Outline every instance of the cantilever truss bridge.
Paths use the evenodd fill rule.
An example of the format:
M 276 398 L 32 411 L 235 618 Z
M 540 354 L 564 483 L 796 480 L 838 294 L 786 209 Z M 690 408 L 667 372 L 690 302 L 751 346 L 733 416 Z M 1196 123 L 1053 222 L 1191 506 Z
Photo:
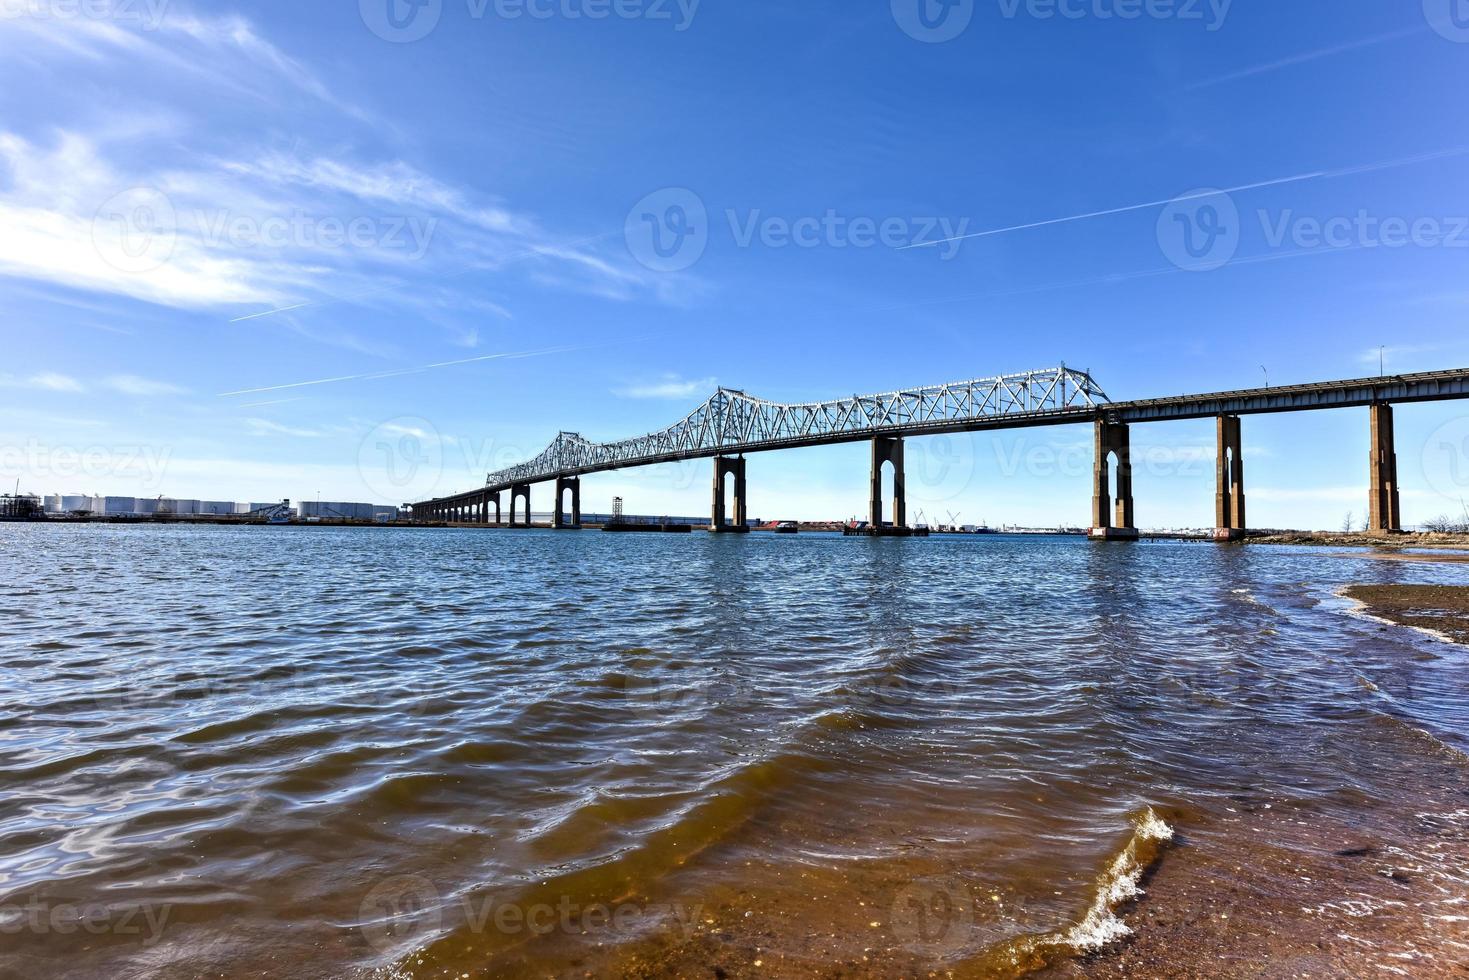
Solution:
M 609 443 L 593 443 L 572 432 L 562 432 L 543 453 L 524 463 L 488 475 L 485 489 L 492 492 L 549 480 L 672 461 L 807 446 L 860 441 L 883 435 L 918 435 L 969 429 L 1055 423 L 1072 414 L 1090 418 L 1110 400 L 1088 373 L 1064 367 L 893 392 L 800 404 L 781 404 L 722 388 L 684 419 L 665 429 L 635 438 Z

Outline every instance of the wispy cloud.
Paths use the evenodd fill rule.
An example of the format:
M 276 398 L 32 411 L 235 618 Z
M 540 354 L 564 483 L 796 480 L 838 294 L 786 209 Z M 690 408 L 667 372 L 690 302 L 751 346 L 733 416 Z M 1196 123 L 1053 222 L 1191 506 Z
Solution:
M 105 383 L 108 388 L 123 394 L 142 397 L 150 397 L 188 394 L 188 389 L 171 383 L 153 380 L 133 375 L 117 375 L 109 378 Z
M 680 399 L 713 392 L 718 383 L 716 378 L 684 379 L 675 374 L 666 374 L 656 381 L 629 385 L 615 390 L 614 394 L 624 398 L 641 399 Z
M 318 438 L 324 435 L 323 431 L 289 426 L 268 420 L 254 417 L 243 420 L 252 433 L 259 436 L 276 435 L 282 435 L 301 438 Z
M 148 123 L 96 126 L 93 107 L 56 106 L 54 137 L 0 131 L 0 169 L 11 177 L 0 190 L 0 275 L 182 309 L 218 309 L 237 322 L 336 303 L 447 312 L 435 319 L 461 347 L 479 343 L 477 334 L 455 321 L 491 275 L 515 275 L 545 286 L 621 300 L 664 296 L 668 285 L 605 241 L 614 232 L 578 237 L 551 232 L 486 189 L 454 185 L 392 154 L 370 154 L 259 144 L 253 131 L 226 143 L 230 152 L 189 151 L 198 121 L 180 113 L 173 95 L 184 85 L 222 86 L 220 119 L 242 99 L 279 102 L 285 86 L 330 107 L 336 147 L 381 144 L 382 126 L 341 101 L 311 67 L 279 48 L 243 17 L 197 17 L 165 3 L 140 0 L 107 16 L 57 17 L 21 12 L 0 19 L 0 57 L 15 56 L 35 65 L 37 84 L 64 87 L 84 72 L 134 79 L 129 114 Z M 156 23 L 125 15 L 134 9 L 152 15 Z M 322 344 L 352 337 L 325 331 Z
M 80 382 L 69 376 L 52 372 L 44 372 L 25 377 L 19 377 L 12 375 L 0 375 L 0 387 L 71 393 L 80 393 L 86 389 Z
M 1375 367 L 1381 364 L 1391 370 L 1394 359 L 1424 354 L 1439 353 L 1446 350 L 1459 349 L 1464 345 L 1453 345 L 1438 343 L 1426 344 L 1390 345 L 1380 348 L 1375 347 L 1362 351 L 1357 358 L 1359 363 Z

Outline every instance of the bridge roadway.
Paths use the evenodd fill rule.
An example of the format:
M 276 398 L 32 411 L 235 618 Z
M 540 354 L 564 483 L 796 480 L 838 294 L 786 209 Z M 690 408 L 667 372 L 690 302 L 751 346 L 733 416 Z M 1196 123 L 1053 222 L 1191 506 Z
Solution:
M 882 516 L 882 474 L 885 463 L 894 467 L 892 533 L 905 529 L 902 439 L 915 436 L 1088 423 L 1095 425 L 1097 454 L 1093 506 L 1093 537 L 1136 538 L 1132 507 L 1129 425 L 1139 423 L 1208 418 L 1219 419 L 1216 537 L 1227 540 L 1243 536 L 1245 525 L 1240 416 L 1359 407 L 1371 408 L 1370 527 L 1383 533 L 1401 530 L 1392 419 L 1394 404 L 1469 398 L 1469 369 L 1463 369 L 1111 402 L 1089 374 L 1065 368 L 803 405 L 782 405 L 723 388 L 676 426 L 636 439 L 601 445 L 564 432 L 537 458 L 488 476 L 485 486 L 460 494 L 410 505 L 415 520 L 501 524 L 500 493 L 512 491 L 510 524 L 516 524 L 517 503 L 524 500 L 524 525 L 529 523 L 529 490 L 532 483 L 556 481 L 556 527 L 580 526 L 579 477 L 589 474 L 698 458 L 716 458 L 712 530 L 742 530 L 745 512 L 745 453 L 871 440 L 874 446 L 869 525 L 883 533 L 890 528 Z M 734 521 L 725 521 L 725 476 L 735 480 Z M 573 498 L 569 515 L 562 506 L 567 493 Z M 1113 468 L 1116 500 L 1112 510 Z

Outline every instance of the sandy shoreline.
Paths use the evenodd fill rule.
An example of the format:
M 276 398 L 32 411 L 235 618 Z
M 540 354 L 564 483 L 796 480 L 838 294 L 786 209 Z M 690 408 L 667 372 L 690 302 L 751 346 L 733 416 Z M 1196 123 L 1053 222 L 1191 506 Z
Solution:
M 1196 978 L 1279 976 L 1372 976 L 1463 977 L 1469 970 L 1469 833 L 1469 757 L 1421 732 L 1426 753 L 1418 758 L 1403 757 L 1393 780 L 1403 786 L 1400 805 L 1321 807 L 1242 803 L 1231 818 L 1196 827 L 1183 818 L 1178 839 L 1144 880 L 1144 894 L 1122 913 L 1134 935 L 1102 951 L 1037 973 L 1049 978 L 1111 977 Z M 1341 591 L 1377 620 L 1430 632 L 1448 641 L 1469 645 L 1469 587 L 1422 585 L 1358 585 Z M 1366 556 L 1391 560 L 1469 560 L 1469 556 L 1378 555 Z
M 1430 585 L 1357 585 L 1341 590 L 1343 596 L 1361 604 L 1365 612 L 1378 619 L 1403 626 L 1428 631 L 1454 642 L 1469 645 L 1469 587 Z

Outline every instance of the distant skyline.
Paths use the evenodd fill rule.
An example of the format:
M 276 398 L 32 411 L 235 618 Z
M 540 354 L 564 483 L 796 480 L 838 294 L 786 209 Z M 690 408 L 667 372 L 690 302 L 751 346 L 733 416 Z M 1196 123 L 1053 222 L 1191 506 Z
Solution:
M 707 0 L 364 0 L 354 3 L 0 0 L 0 286 L 7 354 L 0 366 L 0 481 L 6 490 L 231 500 L 322 499 L 393 504 L 467 490 L 492 471 L 538 453 L 563 429 L 605 441 L 671 425 L 722 384 L 778 401 L 808 401 L 1069 364 L 1090 371 L 1114 400 L 1469 365 L 1469 138 L 1465 137 L 1469 26 L 1455 0 L 1294 5 L 1202 0 L 902 0 L 716 3 Z M 1090 507 L 1091 432 L 1073 427 L 912 440 L 908 509 L 936 522 L 1085 525 Z M 1367 414 L 1354 410 L 1244 420 L 1246 488 L 1251 525 L 1332 528 L 1367 509 Z M 1213 426 L 1209 421 L 1135 427 L 1137 520 L 1143 526 L 1210 526 L 1214 512 Z M 865 511 L 868 450 L 858 444 L 750 457 L 750 513 L 769 519 L 843 519 Z M 1402 406 L 1396 429 L 1406 523 L 1462 512 L 1469 493 L 1469 403 Z M 583 509 L 695 515 L 708 509 L 709 462 L 587 477 Z

